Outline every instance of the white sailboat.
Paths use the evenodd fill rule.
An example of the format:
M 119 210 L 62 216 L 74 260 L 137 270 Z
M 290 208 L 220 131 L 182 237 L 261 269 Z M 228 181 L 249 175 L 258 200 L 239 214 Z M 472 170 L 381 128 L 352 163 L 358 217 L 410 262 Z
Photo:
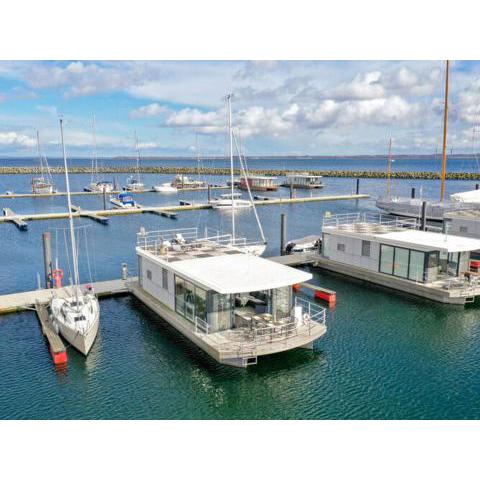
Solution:
M 50 194 L 55 192 L 54 188 L 53 181 L 46 156 L 43 152 L 41 146 L 40 141 L 39 132 L 38 129 L 36 133 L 37 139 L 37 149 L 40 166 L 40 177 L 33 177 L 31 182 L 32 192 L 34 194 Z
M 232 95 L 230 94 L 226 97 L 228 112 L 228 128 L 230 140 L 230 185 L 231 191 L 227 194 L 223 194 L 217 199 L 211 201 L 212 207 L 218 209 L 227 209 L 231 211 L 231 229 L 232 245 L 243 250 L 244 252 L 253 254 L 258 256 L 264 253 L 266 246 L 266 241 L 261 223 L 257 213 L 251 192 L 249 186 L 247 189 L 250 200 L 245 200 L 241 198 L 241 194 L 234 192 L 234 144 L 237 151 L 242 174 L 246 177 L 247 173 L 245 163 L 239 148 L 237 140 L 232 127 L 232 114 L 231 101 Z M 261 242 L 245 243 L 244 239 L 240 239 L 236 237 L 236 230 L 235 213 L 237 209 L 244 209 L 247 208 L 253 208 L 254 214 L 262 241 Z
M 84 191 L 93 192 L 104 192 L 108 193 L 113 191 L 113 185 L 111 182 L 100 180 L 99 176 L 98 167 L 97 147 L 96 134 L 96 127 L 95 116 L 93 116 L 92 126 L 93 136 L 93 146 L 91 168 L 91 180 L 89 184 L 85 188 L 84 186 Z
M 127 182 L 125 189 L 129 191 L 138 192 L 142 192 L 146 189 L 144 185 L 141 181 L 139 168 L 140 158 L 138 143 L 138 140 L 136 132 L 134 132 L 135 141 L 136 157 L 136 168 L 135 175 L 128 177 Z
M 69 215 L 69 223 L 71 246 L 71 253 L 73 268 L 73 275 L 71 289 L 71 295 L 65 298 L 61 298 L 53 297 L 50 303 L 51 316 L 54 326 L 67 341 L 78 350 L 85 355 L 87 355 L 93 344 L 97 335 L 99 327 L 100 310 L 98 300 L 91 287 L 82 290 L 79 282 L 78 255 L 72 216 L 69 179 L 67 162 L 63 130 L 63 121 L 61 118 L 60 122 L 62 146 L 64 163 L 67 195 L 67 203 Z

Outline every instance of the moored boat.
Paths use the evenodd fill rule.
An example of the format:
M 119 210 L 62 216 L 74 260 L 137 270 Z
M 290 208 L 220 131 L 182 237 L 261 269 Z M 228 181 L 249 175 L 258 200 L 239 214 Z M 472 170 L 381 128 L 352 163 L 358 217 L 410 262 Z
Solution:
M 111 196 L 110 198 L 110 202 L 114 205 L 119 208 L 134 208 L 138 207 L 132 195 L 126 192 L 121 193 L 117 195 L 119 196 Z

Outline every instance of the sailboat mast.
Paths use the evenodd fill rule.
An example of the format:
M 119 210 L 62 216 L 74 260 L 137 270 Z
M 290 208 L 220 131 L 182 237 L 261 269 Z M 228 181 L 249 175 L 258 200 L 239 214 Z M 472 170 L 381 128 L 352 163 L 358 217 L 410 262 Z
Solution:
M 138 138 L 135 130 L 134 133 L 135 140 L 136 158 L 136 168 L 137 182 L 140 182 L 140 178 L 139 165 L 140 158 L 138 142 Z
M 43 160 L 41 152 L 40 143 L 39 132 L 37 129 L 36 131 L 37 145 L 37 149 L 40 166 L 40 175 L 43 180 L 44 178 L 44 169 Z
M 440 201 L 444 201 L 445 189 L 446 168 L 447 152 L 447 141 L 448 119 L 448 103 L 449 81 L 449 60 L 446 61 L 445 86 L 444 114 L 443 137 L 442 165 L 441 174 L 441 180 Z
M 390 136 L 389 145 L 388 155 L 387 172 L 387 197 L 391 197 L 391 183 L 392 163 L 392 139 Z
M 235 240 L 235 219 L 234 196 L 234 176 L 233 153 L 233 142 L 232 119 L 232 113 L 231 102 L 232 94 L 228 94 L 226 98 L 227 98 L 228 110 L 228 125 L 230 141 L 230 154 L 231 192 L 231 207 L 232 214 L 231 218 L 232 224 L 232 237 L 233 243 Z
M 71 248 L 73 268 L 73 279 L 75 287 L 78 287 L 79 283 L 78 260 L 75 238 L 72 213 L 71 202 L 70 188 L 68 170 L 67 160 L 64 139 L 63 123 L 63 119 L 60 119 L 61 139 L 62 145 L 62 149 L 64 164 L 65 176 L 67 199 L 68 213 L 70 234 L 71 244 Z M 78 288 L 75 288 L 75 296 L 78 301 Z
M 97 149 L 96 128 L 96 122 L 95 115 L 93 115 L 92 125 L 93 143 L 93 148 L 92 169 L 91 182 L 94 183 L 94 182 L 98 182 L 98 166 Z

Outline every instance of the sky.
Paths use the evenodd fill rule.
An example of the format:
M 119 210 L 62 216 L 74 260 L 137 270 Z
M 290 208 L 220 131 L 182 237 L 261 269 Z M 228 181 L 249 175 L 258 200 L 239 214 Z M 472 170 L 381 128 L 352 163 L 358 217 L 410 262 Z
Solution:
M 414 153 L 431 154 L 441 150 L 445 64 L 441 61 L 83 61 L 0 61 L 0 156 L 36 156 L 36 130 L 39 131 L 42 149 L 48 156 L 60 156 L 59 117 L 64 117 L 67 149 L 70 155 L 89 157 L 93 149 L 93 119 L 95 115 L 97 149 L 99 156 L 134 155 L 134 132 L 137 133 L 141 154 L 162 156 L 223 155 L 227 153 L 225 94 L 233 93 L 233 125 L 247 155 L 379 155 L 386 154 L 389 138 L 393 139 L 393 151 L 398 154 Z M 450 74 L 449 152 L 470 153 L 476 148 L 480 107 L 480 61 L 452 61 Z

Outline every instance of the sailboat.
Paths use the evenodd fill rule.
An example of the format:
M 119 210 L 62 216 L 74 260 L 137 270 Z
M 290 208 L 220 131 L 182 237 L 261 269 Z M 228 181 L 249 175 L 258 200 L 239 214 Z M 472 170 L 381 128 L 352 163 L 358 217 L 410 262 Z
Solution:
M 40 177 L 33 177 L 31 181 L 32 193 L 35 194 L 51 194 L 55 192 L 54 188 L 53 181 L 46 156 L 43 152 L 41 146 L 40 141 L 39 132 L 38 129 L 36 133 L 37 141 L 37 149 L 40 166 Z
M 136 166 L 135 175 L 128 177 L 127 182 L 125 189 L 129 191 L 141 192 L 145 190 L 144 184 L 141 182 L 140 175 L 139 167 L 140 157 L 138 144 L 138 140 L 136 132 L 134 132 L 135 141 L 136 157 Z
M 97 144 L 96 139 L 96 127 L 95 116 L 93 116 L 92 128 L 93 132 L 93 146 L 91 166 L 91 180 L 89 184 L 85 188 L 84 186 L 84 191 L 91 192 L 105 192 L 107 193 L 113 191 L 113 185 L 111 182 L 100 180 L 98 170 Z
M 443 221 L 445 213 L 459 210 L 474 206 L 473 202 L 469 202 L 467 198 L 464 204 L 460 201 L 448 201 L 444 200 L 445 194 L 446 164 L 447 160 L 447 141 L 448 119 L 449 70 L 449 60 L 446 61 L 445 78 L 444 119 L 443 124 L 443 146 L 441 176 L 440 198 L 439 202 L 427 200 L 420 198 L 411 198 L 392 196 L 389 186 L 386 195 L 378 198 L 376 202 L 377 208 L 381 209 L 393 215 L 416 218 L 421 218 L 422 214 L 422 208 L 424 201 L 426 204 L 426 217 L 428 220 Z M 451 196 L 451 200 L 457 200 L 456 195 L 460 194 L 455 194 Z M 387 181 L 390 186 L 390 173 Z
M 67 196 L 67 200 L 73 271 L 71 294 L 65 298 L 53 297 L 50 303 L 51 318 L 54 326 L 57 330 L 72 346 L 85 355 L 89 353 L 97 335 L 99 327 L 100 310 L 98 300 L 91 286 L 82 291 L 79 280 L 78 254 L 74 230 L 67 162 L 63 130 L 63 120 L 60 118 L 60 124 Z
M 242 199 L 240 194 L 234 192 L 234 143 L 236 148 L 242 173 L 245 177 L 247 174 L 244 160 L 240 151 L 237 140 L 232 127 L 232 111 L 231 102 L 232 94 L 228 94 L 226 98 L 228 111 L 228 129 L 230 141 L 230 192 L 222 195 L 218 198 L 210 201 L 213 208 L 222 209 L 227 209 L 231 211 L 231 226 L 232 246 L 236 246 L 244 251 L 258 256 L 264 253 L 266 246 L 266 241 L 261 223 L 257 213 L 250 189 L 248 188 L 249 201 Z M 245 208 L 253 208 L 256 220 L 262 241 L 261 243 L 252 243 L 246 244 L 240 239 L 236 238 L 236 233 L 235 210 Z

